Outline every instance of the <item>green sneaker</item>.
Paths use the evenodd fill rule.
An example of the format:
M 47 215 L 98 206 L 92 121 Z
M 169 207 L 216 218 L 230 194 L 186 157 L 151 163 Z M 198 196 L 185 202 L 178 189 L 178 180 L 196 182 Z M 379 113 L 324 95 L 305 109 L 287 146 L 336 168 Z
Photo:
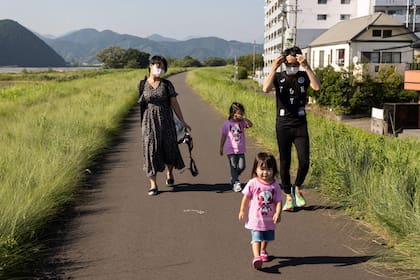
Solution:
M 296 192 L 295 190 L 295 201 L 296 207 L 304 207 L 306 205 L 306 201 L 301 191 Z
M 293 212 L 294 210 L 295 203 L 294 202 L 293 196 L 292 196 L 287 197 L 286 195 L 286 199 L 285 203 L 283 207 L 283 211 Z

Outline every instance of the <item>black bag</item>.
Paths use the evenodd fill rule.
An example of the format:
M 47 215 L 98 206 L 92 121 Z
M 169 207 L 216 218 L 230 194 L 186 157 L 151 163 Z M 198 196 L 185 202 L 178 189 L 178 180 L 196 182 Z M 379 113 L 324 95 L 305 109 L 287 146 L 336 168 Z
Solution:
M 178 141 L 178 144 L 180 144 L 184 143 L 188 145 L 189 155 L 190 161 L 189 168 L 192 176 L 196 176 L 199 174 L 198 169 L 193 158 L 192 159 L 193 140 L 191 136 L 188 131 L 185 130 L 185 133 L 183 138 Z

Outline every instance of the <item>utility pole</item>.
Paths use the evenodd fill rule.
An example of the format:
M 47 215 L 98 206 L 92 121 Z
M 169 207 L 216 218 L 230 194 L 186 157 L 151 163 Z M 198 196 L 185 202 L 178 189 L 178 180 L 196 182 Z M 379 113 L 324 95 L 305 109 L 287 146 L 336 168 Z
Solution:
M 255 77 L 255 59 L 256 53 L 255 55 L 256 49 L 256 42 L 254 39 L 253 52 L 253 72 L 252 76 Z
M 410 27 L 409 26 L 409 22 L 410 8 L 410 0 L 407 0 L 406 9 L 406 28 Z
M 415 32 L 416 28 L 415 30 L 416 22 L 416 4 L 414 1 L 413 8 L 413 22 L 412 31 Z
M 236 81 L 238 77 L 238 66 L 236 56 L 235 54 L 234 61 L 234 75 L 233 79 Z
M 283 4 L 282 7 L 281 17 L 282 19 L 282 25 L 281 42 L 281 51 L 282 53 L 285 48 L 285 34 L 287 18 L 287 8 L 286 4 Z
M 294 18 L 294 22 L 293 39 L 293 46 L 295 46 L 297 42 L 297 23 L 298 7 L 298 0 L 295 0 Z

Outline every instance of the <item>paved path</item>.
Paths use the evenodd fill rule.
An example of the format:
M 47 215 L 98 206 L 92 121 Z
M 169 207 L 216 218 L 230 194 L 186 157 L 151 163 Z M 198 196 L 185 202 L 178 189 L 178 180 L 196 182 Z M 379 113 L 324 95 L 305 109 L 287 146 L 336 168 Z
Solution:
M 42 279 L 128 279 L 190 280 L 274 279 L 303 280 L 331 279 L 350 280 L 359 279 L 370 280 L 385 279 L 369 271 L 366 263 L 379 249 L 372 237 L 358 225 L 344 216 L 332 206 L 327 204 L 313 191 L 305 191 L 310 205 L 297 213 L 285 213 L 276 233 L 276 241 L 270 244 L 269 250 L 272 260 L 264 265 L 262 271 L 255 271 L 251 266 L 250 234 L 237 218 L 241 194 L 232 192 L 226 183 L 229 177 L 227 159 L 218 154 L 219 128 L 226 117 L 219 114 L 197 96 L 185 83 L 185 73 L 170 78 L 180 94 L 179 100 L 186 119 L 191 126 L 195 145 L 193 155 L 201 174 L 193 178 L 188 171 L 175 173 L 177 186 L 173 189 L 165 186 L 163 176 L 157 177 L 161 192 L 157 197 L 147 197 L 148 181 L 141 169 L 142 161 L 140 142 L 140 128 L 137 107 L 130 113 L 115 144 L 104 157 L 99 166 L 94 169 L 90 180 L 83 190 L 83 201 L 75 210 L 75 216 L 67 224 L 63 238 L 54 250 L 55 254 Z M 249 138 L 247 162 L 251 167 L 253 155 L 262 148 Z M 247 180 L 250 172 L 248 167 L 242 178 Z M 187 151 L 183 146 L 183 154 Z

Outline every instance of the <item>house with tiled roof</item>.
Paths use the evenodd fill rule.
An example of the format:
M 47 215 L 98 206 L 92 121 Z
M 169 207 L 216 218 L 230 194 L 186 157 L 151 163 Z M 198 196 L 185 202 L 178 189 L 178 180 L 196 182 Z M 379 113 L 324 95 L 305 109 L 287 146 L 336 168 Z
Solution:
M 381 67 L 385 65 L 394 65 L 398 71 L 404 72 L 408 65 L 413 63 L 414 54 L 413 43 L 418 41 L 418 37 L 401 23 L 389 16 L 383 13 L 375 13 L 370 15 L 342 21 L 333 26 L 313 40 L 304 51 L 313 68 L 322 68 L 328 65 L 333 66 L 336 70 L 347 69 L 353 65 L 359 69 L 365 69 L 371 73 L 378 72 Z

